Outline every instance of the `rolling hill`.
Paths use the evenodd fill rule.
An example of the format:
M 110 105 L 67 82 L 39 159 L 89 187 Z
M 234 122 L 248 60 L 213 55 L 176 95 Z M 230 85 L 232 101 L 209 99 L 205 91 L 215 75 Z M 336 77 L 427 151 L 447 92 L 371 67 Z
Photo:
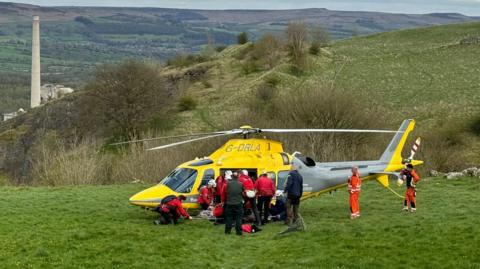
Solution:
M 419 156 L 426 159 L 426 168 L 431 169 L 459 169 L 480 163 L 480 144 L 478 136 L 468 131 L 468 124 L 477 124 L 472 121 L 479 113 L 480 93 L 480 71 L 478 61 L 480 45 L 464 41 L 480 36 L 480 22 L 396 31 L 336 41 L 331 46 L 321 49 L 320 55 L 308 55 L 308 68 L 300 74 L 294 73 L 285 51 L 280 49 L 275 65 L 271 68 L 260 65 L 249 56 L 255 46 L 250 43 L 230 46 L 219 52 L 213 52 L 199 63 L 195 60 L 177 65 L 174 59 L 160 71 L 176 98 L 186 96 L 196 103 L 195 107 L 179 112 L 174 102 L 169 106 L 173 113 L 167 133 L 203 132 L 238 127 L 246 123 L 261 127 L 288 127 L 292 128 L 311 127 L 327 127 L 299 121 L 296 126 L 286 126 L 284 122 L 275 122 L 278 112 L 269 119 L 259 120 L 258 116 L 265 112 L 252 113 L 253 107 L 258 105 L 258 92 L 266 83 L 274 84 L 275 95 L 296 98 L 319 88 L 323 89 L 323 95 L 318 97 L 329 101 L 328 96 L 340 91 L 352 96 L 351 102 L 358 104 L 356 113 L 370 116 L 349 127 L 364 127 L 368 120 L 376 124 L 370 127 L 396 129 L 404 118 L 413 118 L 417 120 L 416 134 L 426 138 Z M 76 95 L 47 104 L 0 126 L 0 151 L 3 157 L 0 166 L 8 175 L 28 181 L 34 152 L 31 148 L 41 143 L 47 133 L 52 132 L 61 139 L 76 134 L 85 137 L 95 134 L 95 130 L 87 128 L 77 129 L 85 120 L 79 117 Z M 286 151 L 291 152 L 298 150 L 316 157 L 322 161 L 334 161 L 347 156 L 319 155 L 325 152 L 336 152 L 317 145 L 310 147 L 295 140 L 286 143 Z M 380 138 L 376 141 L 370 141 L 371 153 L 356 158 L 376 158 L 386 146 L 388 137 Z M 171 159 L 169 163 L 162 166 L 156 174 L 165 174 L 183 159 Z M 198 149 L 195 154 L 208 154 L 218 142 Z M 346 111 L 348 104 L 344 104 L 335 111 Z M 325 106 L 320 98 L 317 102 L 320 107 Z M 122 178 L 108 181 L 129 180 Z M 272 99 L 266 99 L 265 103 L 270 103 Z M 194 156 L 182 156 L 190 159 Z M 96 137 L 101 140 L 109 138 Z M 282 117 L 289 116 L 284 112 Z M 281 137 L 276 139 L 288 140 Z
M 59 83 L 76 88 L 85 84 L 99 63 L 116 62 L 126 58 L 134 58 L 155 61 L 163 61 L 177 54 L 201 51 L 205 44 L 212 41 L 217 45 L 229 45 L 235 43 L 237 34 L 245 30 L 253 41 L 265 33 L 280 34 L 290 21 L 304 21 L 310 26 L 321 25 L 328 29 L 334 39 L 347 38 L 356 35 L 362 35 L 401 29 L 474 21 L 479 19 L 458 14 L 393 14 L 373 12 L 337 11 L 322 9 L 282 10 L 192 10 L 149 8 L 64 7 L 46 7 L 0 2 L 0 82 L 0 92 L 4 97 L 0 102 L 0 112 L 10 112 L 19 108 L 28 106 L 28 96 L 31 47 L 31 17 L 35 14 L 41 17 L 42 80 L 46 83 Z

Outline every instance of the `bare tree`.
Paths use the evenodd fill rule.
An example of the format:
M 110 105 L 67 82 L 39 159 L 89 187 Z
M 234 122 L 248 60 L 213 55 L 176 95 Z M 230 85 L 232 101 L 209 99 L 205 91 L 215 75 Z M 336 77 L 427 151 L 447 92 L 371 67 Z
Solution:
M 279 39 L 272 35 L 268 34 L 263 36 L 254 44 L 254 48 L 252 52 L 252 56 L 257 60 L 261 61 L 266 68 L 271 69 L 275 66 L 278 61 L 280 52 L 281 43 Z
M 102 121 L 111 126 L 115 135 L 119 135 L 125 138 L 130 139 L 139 135 L 142 127 L 151 121 L 163 111 L 168 101 L 166 90 L 164 86 L 164 82 L 157 67 L 133 60 L 127 60 L 120 64 L 116 65 L 105 65 L 97 69 L 96 78 L 86 86 L 87 95 L 86 104 L 90 113 L 96 114 L 104 119 Z
M 308 37 L 308 32 L 305 23 L 301 22 L 291 22 L 285 30 L 288 42 L 287 44 L 290 58 L 291 62 L 298 68 L 301 69 L 305 68 L 307 59 L 306 56 L 306 45 Z

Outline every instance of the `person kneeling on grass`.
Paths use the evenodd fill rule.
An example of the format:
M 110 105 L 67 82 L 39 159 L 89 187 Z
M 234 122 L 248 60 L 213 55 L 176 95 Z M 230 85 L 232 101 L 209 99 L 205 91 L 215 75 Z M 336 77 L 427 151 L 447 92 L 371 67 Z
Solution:
M 204 186 L 200 187 L 199 192 L 200 193 L 199 197 L 198 202 L 203 210 L 207 210 L 209 208 L 213 201 L 214 188 L 216 187 L 216 183 L 213 179 L 209 181 L 208 182 L 206 186 Z
M 182 205 L 182 201 L 186 201 L 186 197 L 183 195 L 179 195 L 178 197 L 174 195 L 170 195 L 163 198 L 159 206 L 154 210 L 160 213 L 160 218 L 154 221 L 154 224 L 159 225 L 159 224 L 166 225 L 172 223 L 177 224 L 180 217 L 187 219 L 192 219 L 190 215 L 183 209 Z

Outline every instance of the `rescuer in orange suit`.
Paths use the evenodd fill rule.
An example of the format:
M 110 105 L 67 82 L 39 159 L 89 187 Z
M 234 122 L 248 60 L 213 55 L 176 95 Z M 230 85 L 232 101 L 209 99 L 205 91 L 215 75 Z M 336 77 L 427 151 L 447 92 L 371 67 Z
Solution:
M 348 179 L 348 189 L 350 196 L 350 200 L 349 198 L 350 203 L 351 217 L 349 218 L 354 219 L 360 217 L 359 196 L 361 189 L 361 181 L 359 173 L 357 167 L 352 167 L 351 172 L 352 172 L 352 176 Z
M 407 189 L 405 195 L 404 206 L 403 210 L 412 212 L 412 213 L 416 212 L 416 185 L 420 180 L 420 178 L 414 169 L 413 168 L 413 164 L 409 163 L 406 165 L 406 169 L 402 170 L 400 174 L 402 177 L 406 182 Z

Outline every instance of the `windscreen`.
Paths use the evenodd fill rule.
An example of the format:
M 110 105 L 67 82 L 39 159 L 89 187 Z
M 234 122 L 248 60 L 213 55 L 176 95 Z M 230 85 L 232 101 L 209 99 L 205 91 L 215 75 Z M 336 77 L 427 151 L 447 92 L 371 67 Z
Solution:
M 192 189 L 196 179 L 197 175 L 197 170 L 192 169 L 188 168 L 177 168 L 168 175 L 160 184 L 165 185 L 174 191 L 178 193 L 190 193 Z

